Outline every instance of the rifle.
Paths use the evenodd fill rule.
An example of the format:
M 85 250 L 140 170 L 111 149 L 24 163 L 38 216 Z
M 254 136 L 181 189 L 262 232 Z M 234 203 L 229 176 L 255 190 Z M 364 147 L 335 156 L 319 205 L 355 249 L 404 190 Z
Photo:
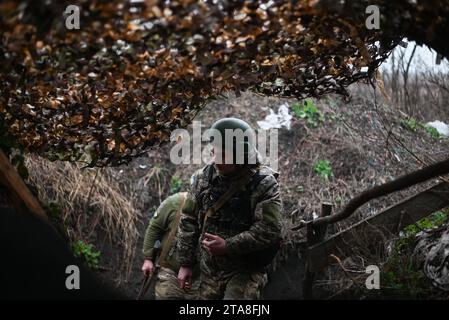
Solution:
M 160 258 L 161 244 L 159 240 L 157 240 L 154 245 L 154 251 L 153 249 L 155 259 L 153 260 L 155 261 L 153 271 L 150 275 L 145 275 L 144 278 L 141 289 L 140 290 L 136 300 L 141 300 L 155 281 L 157 277 L 158 272 L 160 268 Z

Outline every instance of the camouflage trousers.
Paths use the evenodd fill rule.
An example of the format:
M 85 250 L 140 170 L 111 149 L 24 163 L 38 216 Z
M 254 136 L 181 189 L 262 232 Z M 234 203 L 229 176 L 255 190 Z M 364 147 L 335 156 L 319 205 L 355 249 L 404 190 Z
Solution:
M 267 274 L 263 272 L 241 272 L 225 276 L 215 276 L 204 273 L 201 274 L 199 288 L 199 298 L 203 300 L 213 299 L 236 300 L 257 300 L 261 298 L 261 292 L 267 282 Z
M 177 277 L 177 273 L 171 269 L 162 267 L 159 271 L 157 277 L 155 288 L 155 296 L 157 300 L 193 300 L 197 298 L 198 282 L 194 282 L 190 290 L 185 290 L 180 288 Z

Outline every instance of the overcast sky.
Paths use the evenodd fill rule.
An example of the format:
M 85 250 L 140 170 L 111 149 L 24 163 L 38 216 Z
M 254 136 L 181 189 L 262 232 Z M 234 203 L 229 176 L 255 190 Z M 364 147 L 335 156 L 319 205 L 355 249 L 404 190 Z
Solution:
M 432 69 L 436 71 L 449 71 L 448 64 L 447 60 L 442 61 L 440 65 L 436 65 L 436 61 L 437 55 L 435 51 L 430 49 L 425 46 L 418 46 L 412 61 L 410 72 L 418 71 L 423 71 L 427 70 Z M 399 46 L 395 49 L 395 53 L 397 57 L 402 49 L 406 51 L 406 60 L 407 62 L 412 52 L 416 42 L 408 42 L 408 46 L 405 49 Z M 387 70 L 391 69 L 391 55 L 388 60 L 382 65 L 382 70 Z

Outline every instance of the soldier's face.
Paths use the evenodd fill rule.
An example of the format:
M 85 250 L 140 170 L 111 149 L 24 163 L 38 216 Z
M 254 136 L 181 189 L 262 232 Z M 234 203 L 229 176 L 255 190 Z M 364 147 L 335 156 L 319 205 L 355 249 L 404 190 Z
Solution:
M 226 153 L 225 151 L 217 148 L 213 147 L 211 152 L 212 158 L 215 163 L 215 166 L 219 173 L 224 175 L 232 173 L 236 168 L 236 164 L 233 164 L 232 156 L 232 152 L 227 154 Z

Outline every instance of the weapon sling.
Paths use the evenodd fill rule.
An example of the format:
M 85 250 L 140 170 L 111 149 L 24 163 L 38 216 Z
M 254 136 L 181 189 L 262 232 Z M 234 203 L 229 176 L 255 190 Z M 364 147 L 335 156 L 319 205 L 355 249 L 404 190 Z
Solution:
M 181 216 L 184 205 L 187 197 L 187 193 L 180 193 L 181 201 L 181 202 L 176 215 L 169 234 L 165 243 L 162 248 L 162 250 L 158 260 L 160 266 L 166 267 L 168 266 L 165 260 L 169 251 L 170 250 L 177 231 Z
M 245 186 L 254 175 L 257 172 L 257 168 L 253 168 L 251 169 L 247 169 L 244 173 L 241 178 L 236 181 L 235 183 L 231 183 L 230 187 L 207 211 L 204 217 L 203 221 L 202 230 L 202 234 L 204 233 L 207 220 L 211 216 L 216 212 L 230 199 Z

